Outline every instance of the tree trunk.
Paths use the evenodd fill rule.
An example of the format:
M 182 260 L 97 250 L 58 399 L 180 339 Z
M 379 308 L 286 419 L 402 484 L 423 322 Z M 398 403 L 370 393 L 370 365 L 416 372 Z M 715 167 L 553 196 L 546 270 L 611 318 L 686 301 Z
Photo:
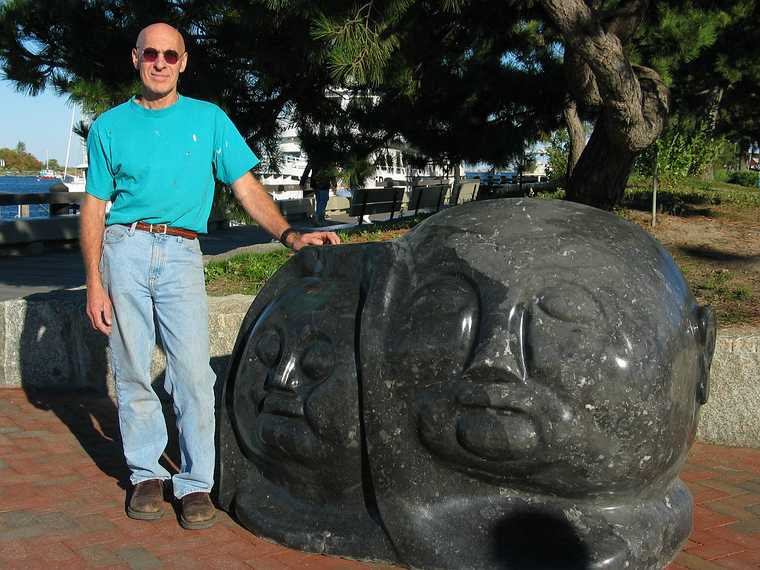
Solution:
M 569 97 L 563 110 L 563 114 L 569 139 L 566 178 L 569 180 L 582 153 L 585 145 L 585 136 L 582 124 L 577 111 L 577 106 L 575 100 Z
M 541 4 L 563 37 L 573 59 L 569 60 L 569 65 L 587 65 L 595 81 L 585 81 L 580 91 L 598 91 L 600 111 L 593 133 L 570 177 L 567 195 L 569 199 L 608 208 L 612 207 L 621 200 L 635 157 L 657 139 L 663 128 L 668 115 L 669 95 L 667 88 L 654 70 L 640 66 L 631 65 L 621 40 L 630 37 L 648 4 L 647 0 L 632 0 L 610 21 L 603 21 L 603 14 L 597 9 L 600 4 L 589 4 L 582 0 L 541 0 Z
M 724 92 L 723 87 L 716 87 L 712 90 L 710 106 L 708 113 L 709 126 L 711 135 L 715 130 L 716 126 L 721 103 Z
M 603 114 L 598 120 L 590 139 L 568 180 L 566 199 L 603 208 L 610 209 L 622 200 L 628 178 L 631 172 L 637 152 L 630 150 L 627 146 L 618 144 L 609 136 L 609 129 L 603 124 L 606 119 Z

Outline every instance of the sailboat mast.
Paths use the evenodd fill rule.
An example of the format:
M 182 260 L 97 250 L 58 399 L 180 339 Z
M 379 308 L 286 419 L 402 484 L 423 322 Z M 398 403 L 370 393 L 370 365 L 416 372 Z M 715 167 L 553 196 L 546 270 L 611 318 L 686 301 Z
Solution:
M 67 173 L 68 164 L 70 155 L 70 148 L 72 137 L 74 120 L 76 107 L 73 107 L 71 117 L 69 130 L 68 135 L 68 140 L 66 156 L 63 177 L 65 181 Z

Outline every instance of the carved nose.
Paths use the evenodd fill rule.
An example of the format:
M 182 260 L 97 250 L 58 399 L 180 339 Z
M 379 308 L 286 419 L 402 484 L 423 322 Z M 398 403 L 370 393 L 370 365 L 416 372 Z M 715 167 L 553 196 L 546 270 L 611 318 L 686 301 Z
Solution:
M 288 359 L 284 360 L 274 369 L 268 373 L 264 384 L 266 388 L 293 391 L 300 385 L 296 369 L 296 359 L 295 355 L 291 355 Z
M 488 339 L 479 345 L 474 357 L 465 374 L 465 378 L 477 382 L 518 382 L 525 383 L 527 379 L 525 341 L 525 330 L 527 311 L 521 303 L 512 308 L 504 323 L 495 322 L 490 332 L 484 336 Z

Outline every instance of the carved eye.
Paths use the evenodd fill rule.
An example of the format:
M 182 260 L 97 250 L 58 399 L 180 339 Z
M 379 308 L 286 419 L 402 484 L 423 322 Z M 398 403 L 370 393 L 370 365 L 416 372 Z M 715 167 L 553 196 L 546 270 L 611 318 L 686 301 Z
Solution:
M 590 324 L 597 321 L 603 314 L 601 307 L 590 291 L 578 285 L 569 283 L 562 283 L 546 289 L 536 297 L 536 304 L 548 315 L 554 318 L 565 322 Z
M 300 366 L 301 370 L 309 379 L 319 382 L 326 380 L 331 374 L 334 367 L 334 354 L 332 345 L 327 339 L 317 339 L 310 344 L 301 357 Z
M 282 343 L 280 335 L 278 331 L 274 329 L 269 329 L 263 332 L 256 345 L 256 354 L 261 362 L 266 366 L 270 368 L 274 368 L 280 360 L 282 348 Z

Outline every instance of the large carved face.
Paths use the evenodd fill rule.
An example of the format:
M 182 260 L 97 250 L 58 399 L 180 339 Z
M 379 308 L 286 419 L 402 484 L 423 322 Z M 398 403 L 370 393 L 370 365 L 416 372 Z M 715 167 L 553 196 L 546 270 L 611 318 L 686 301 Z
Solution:
M 233 421 L 242 450 L 268 479 L 304 496 L 339 494 L 348 486 L 354 485 L 360 459 L 357 386 L 354 359 L 354 321 L 357 293 L 355 285 L 338 280 L 305 278 L 293 281 L 266 306 L 250 329 L 237 366 L 233 398 Z
M 490 483 L 572 496 L 642 488 L 658 480 L 671 480 L 696 430 L 698 406 L 705 400 L 714 333 L 711 313 L 698 308 L 668 254 L 643 231 L 607 213 L 577 205 L 528 200 L 483 202 L 450 210 L 418 227 L 400 246 L 399 267 L 374 291 L 383 301 L 364 310 L 362 356 L 365 377 L 373 379 L 367 399 L 374 402 L 368 434 L 378 437 L 375 447 L 412 447 L 381 458 L 392 463 L 382 469 L 381 478 L 411 478 L 446 470 L 446 465 Z M 416 441 L 429 456 L 429 465 L 422 459 L 396 467 L 392 460 L 412 452 Z

